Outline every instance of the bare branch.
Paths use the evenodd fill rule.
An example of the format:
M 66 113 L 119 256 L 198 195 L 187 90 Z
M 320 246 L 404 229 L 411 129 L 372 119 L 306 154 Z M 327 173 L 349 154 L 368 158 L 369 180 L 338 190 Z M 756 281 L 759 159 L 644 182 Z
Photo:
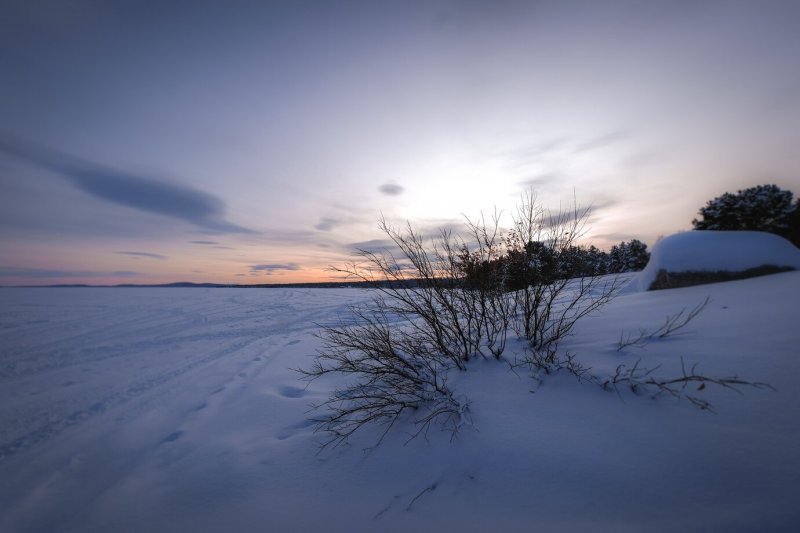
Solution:
M 619 386 L 625 386 L 634 393 L 646 392 L 654 397 L 664 394 L 681 399 L 686 399 L 699 409 L 713 411 L 711 401 L 698 397 L 696 393 L 705 390 L 708 385 L 714 385 L 741 393 L 741 387 L 775 390 L 771 385 L 761 382 L 755 382 L 742 379 L 736 376 L 728 377 L 713 377 L 698 373 L 696 363 L 687 371 L 683 358 L 681 358 L 681 375 L 671 378 L 658 378 L 653 375 L 661 367 L 645 368 L 639 368 L 640 359 L 631 367 L 621 364 L 617 367 L 614 375 L 609 377 L 601 383 L 602 387 L 607 390 L 612 389 L 618 391 Z M 689 385 L 698 385 L 691 391 Z
M 706 307 L 711 300 L 709 296 L 705 300 L 687 312 L 686 307 L 675 315 L 667 316 L 663 325 L 651 332 L 641 327 L 636 334 L 630 333 L 626 335 L 621 331 L 619 340 L 617 344 L 617 351 L 621 351 L 627 347 L 634 347 L 643 348 L 650 342 L 656 339 L 665 338 L 674 334 L 683 328 L 701 313 Z

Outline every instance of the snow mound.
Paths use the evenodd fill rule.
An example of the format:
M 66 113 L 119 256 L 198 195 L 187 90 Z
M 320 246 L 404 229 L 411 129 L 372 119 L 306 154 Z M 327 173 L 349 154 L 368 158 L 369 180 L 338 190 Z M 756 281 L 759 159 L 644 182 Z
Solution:
M 668 236 L 657 242 L 652 251 L 650 260 L 644 270 L 630 282 L 640 291 L 646 291 L 656 279 L 659 271 L 663 270 L 673 273 L 681 272 L 716 271 L 739 272 L 768 265 L 789 268 L 800 269 L 800 250 L 784 238 L 770 233 L 750 231 L 691 231 Z

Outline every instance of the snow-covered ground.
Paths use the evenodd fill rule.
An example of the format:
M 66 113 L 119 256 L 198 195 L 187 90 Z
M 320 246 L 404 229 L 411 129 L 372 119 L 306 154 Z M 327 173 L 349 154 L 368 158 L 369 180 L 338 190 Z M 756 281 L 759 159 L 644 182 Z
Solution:
M 453 378 L 453 388 L 470 398 L 473 423 L 453 441 L 437 430 L 406 444 L 401 426 L 369 454 L 361 450 L 375 442 L 377 427 L 356 435 L 350 445 L 320 452 L 307 419 L 308 404 L 326 398 L 333 381 L 314 381 L 307 389 L 290 368 L 307 365 L 319 343 L 314 326 L 344 313 L 346 304 L 369 298 L 369 292 L 355 289 L 302 290 L 172 289 L 0 289 L 0 532 L 318 531 L 796 531 L 800 525 L 800 337 L 800 271 L 753 279 L 655 292 L 628 292 L 582 324 L 565 345 L 599 374 L 640 359 L 663 376 L 680 374 L 680 357 L 706 374 L 770 382 L 778 391 L 743 389 L 743 394 L 709 387 L 697 394 L 713 402 L 716 413 L 697 410 L 686 401 L 607 392 L 566 375 L 549 376 L 539 385 L 522 370 L 515 374 L 504 364 L 481 360 Z M 665 317 L 708 298 L 710 303 L 682 334 L 617 352 L 620 332 L 660 326 Z

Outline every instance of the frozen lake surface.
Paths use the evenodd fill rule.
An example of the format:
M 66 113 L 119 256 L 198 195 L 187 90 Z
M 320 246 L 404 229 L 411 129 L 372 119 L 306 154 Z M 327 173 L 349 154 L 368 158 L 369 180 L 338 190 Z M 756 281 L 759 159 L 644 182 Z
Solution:
M 406 444 L 405 428 L 397 428 L 380 447 L 367 454 L 361 450 L 374 443 L 378 429 L 368 429 L 349 445 L 320 453 L 307 414 L 310 402 L 324 400 L 334 383 L 320 380 L 306 387 L 291 368 L 306 366 L 317 348 L 316 325 L 347 316 L 345 305 L 365 299 L 369 292 L 352 289 L 144 289 L 56 288 L 0 290 L 0 530 L 9 532 L 80 531 L 354 531 L 456 530 L 551 531 L 600 530 L 629 531 L 796 531 L 800 506 L 800 398 L 797 318 L 800 314 L 800 273 L 793 272 L 748 280 L 650 293 L 625 293 L 598 315 L 587 320 L 565 346 L 600 372 L 640 359 L 670 375 L 679 372 L 681 356 L 710 375 L 733 375 L 773 384 L 778 390 L 706 391 L 717 413 L 697 411 L 688 402 L 607 392 L 564 375 L 549 376 L 539 385 L 523 371 L 513 374 L 505 364 L 477 360 L 467 372 L 452 376 L 454 389 L 470 398 L 473 423 L 454 442 L 438 430 Z M 616 352 L 620 332 L 660 325 L 666 315 L 700 303 L 708 295 L 712 302 L 686 333 L 638 349 Z
M 305 411 L 303 385 L 287 367 L 303 365 L 303 355 L 313 353 L 310 335 L 316 324 L 336 315 L 347 303 L 364 296 L 356 290 L 305 291 L 301 290 L 41 288 L 0 290 L 0 407 L 0 515 L 11 530 L 83 529 L 84 519 L 104 510 L 94 503 L 107 497 L 150 461 L 170 463 L 187 451 L 183 444 L 199 437 L 194 431 L 213 421 L 213 433 L 244 413 L 227 413 L 224 406 L 249 395 L 261 396 L 263 411 L 246 412 L 251 418 L 227 436 L 234 442 L 242 432 L 262 433 L 271 422 L 282 418 L 283 403 L 301 403 L 300 413 Z M 294 417 L 295 429 L 279 423 L 265 439 L 285 440 L 298 431 L 309 432 L 301 418 Z M 214 470 L 225 463 L 224 454 L 235 454 L 235 448 L 210 459 Z M 138 509 L 145 509 L 151 495 L 136 494 Z M 212 497 L 226 499 L 234 495 L 214 487 Z M 167 490 L 178 478 L 157 483 L 157 490 Z M 201 499 L 193 504 L 209 505 Z

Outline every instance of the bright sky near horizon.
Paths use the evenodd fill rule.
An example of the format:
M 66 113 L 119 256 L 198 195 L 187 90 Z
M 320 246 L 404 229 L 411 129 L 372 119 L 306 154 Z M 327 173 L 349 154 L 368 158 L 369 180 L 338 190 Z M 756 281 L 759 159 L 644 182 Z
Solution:
M 76 0 L 5 0 L 0 13 L 0 284 L 217 282 L 222 283 L 274 283 L 331 279 L 325 267 L 347 261 L 358 246 L 381 246 L 378 216 L 432 230 L 497 208 L 512 209 L 525 189 L 535 187 L 541 201 L 552 208 L 573 201 L 593 205 L 588 238 L 602 248 L 635 237 L 652 245 L 659 236 L 687 229 L 700 206 L 721 193 L 770 182 L 800 194 L 800 1 L 415 1 L 129 2 Z

